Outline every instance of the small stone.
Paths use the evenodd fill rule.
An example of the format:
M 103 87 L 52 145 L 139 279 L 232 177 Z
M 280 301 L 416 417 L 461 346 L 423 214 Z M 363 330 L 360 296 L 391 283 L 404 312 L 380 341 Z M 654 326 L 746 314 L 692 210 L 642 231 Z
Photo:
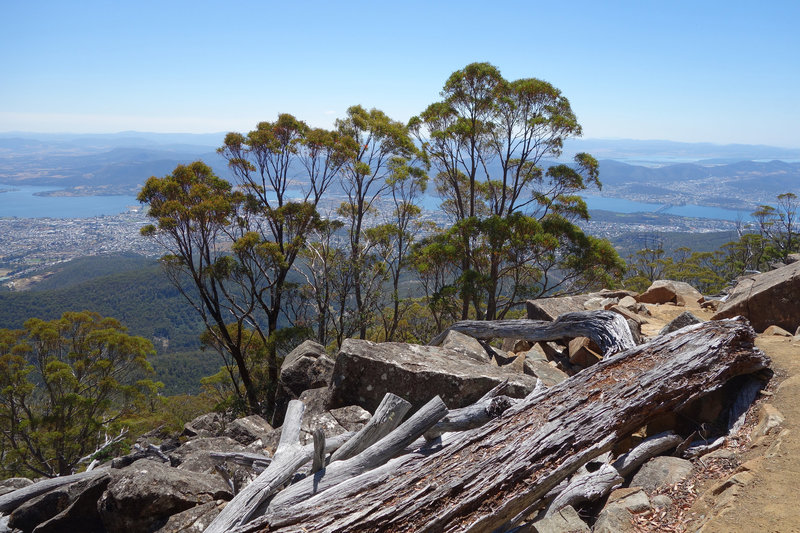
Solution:
M 665 486 L 673 485 L 685 479 L 692 473 L 693 467 L 691 462 L 687 460 L 674 457 L 661 456 L 653 458 L 643 465 L 637 474 L 633 477 L 630 486 L 638 486 L 649 492 Z
M 772 405 L 768 403 L 763 403 L 759 409 L 759 420 L 751 435 L 751 439 L 755 441 L 758 438 L 769 434 L 784 424 L 785 419 L 781 412 Z
M 659 335 L 664 335 L 681 329 L 688 326 L 701 323 L 702 321 L 690 312 L 686 311 L 674 319 L 672 321 L 659 331 Z
M 666 509 L 671 507 L 674 503 L 671 498 L 666 495 L 657 495 L 652 498 L 651 501 L 652 504 L 655 509 Z
M 768 336 L 775 336 L 792 337 L 793 335 L 788 331 L 776 325 L 771 325 L 764 330 L 763 335 Z
M 588 533 L 591 531 L 585 522 L 581 520 L 578 514 L 573 507 L 568 506 L 555 513 L 534 523 L 527 531 L 538 533 Z

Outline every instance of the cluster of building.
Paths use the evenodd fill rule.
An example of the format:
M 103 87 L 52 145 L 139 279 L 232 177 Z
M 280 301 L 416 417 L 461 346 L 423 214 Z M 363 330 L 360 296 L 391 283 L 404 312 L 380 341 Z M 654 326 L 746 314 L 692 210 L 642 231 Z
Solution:
M 158 244 L 141 236 L 139 230 L 149 221 L 142 210 L 132 210 L 118 215 L 67 219 L 45 218 L 0 218 L 0 265 L 10 271 L 7 275 L 8 279 L 24 278 L 39 268 L 85 256 L 109 253 L 134 252 L 143 255 L 157 257 L 165 253 Z

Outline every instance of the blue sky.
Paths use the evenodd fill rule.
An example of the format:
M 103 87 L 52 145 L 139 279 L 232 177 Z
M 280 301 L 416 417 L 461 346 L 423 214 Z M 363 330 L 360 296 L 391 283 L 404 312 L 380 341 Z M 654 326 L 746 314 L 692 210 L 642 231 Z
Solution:
M 279 112 L 290 112 L 316 126 L 329 127 L 352 104 L 381 108 L 395 119 L 406 120 L 434 101 L 449 74 L 473 61 L 488 61 L 499 67 L 506 78 L 539 77 L 557 86 L 570 100 L 588 138 L 660 139 L 800 147 L 800 1 L 745 2 L 723 1 L 537 2 L 358 2 L 158 1 L 2 1 L 0 23 L 0 131 L 77 132 L 112 132 L 128 130 L 167 132 L 248 131 L 260 120 L 273 120 Z

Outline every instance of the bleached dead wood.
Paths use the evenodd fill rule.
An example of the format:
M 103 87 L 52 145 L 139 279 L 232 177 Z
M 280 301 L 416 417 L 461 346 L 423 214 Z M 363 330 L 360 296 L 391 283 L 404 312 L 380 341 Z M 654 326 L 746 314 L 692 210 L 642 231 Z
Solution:
M 712 452 L 724 445 L 726 438 L 725 436 L 721 436 L 710 442 L 705 440 L 693 442 L 680 456 L 687 459 L 697 458 Z
M 86 471 L 92 471 L 99 462 L 95 457 L 103 451 L 111 446 L 120 442 L 126 438 L 128 432 L 127 428 L 122 428 L 117 436 L 110 437 L 107 432 L 104 435 L 104 442 L 98 445 L 94 451 L 79 459 L 77 464 L 82 464 L 91 461 L 89 465 L 86 469 Z
M 559 493 L 548 506 L 544 513 L 544 517 L 549 516 L 567 506 L 576 506 L 585 502 L 595 501 L 609 493 L 614 487 L 622 484 L 624 480 L 613 466 L 603 463 L 596 471 L 592 472 L 585 471 L 573 477 L 563 491 Z
M 608 311 L 585 311 L 581 312 L 564 313 L 553 322 L 526 319 L 485 321 L 459 321 L 438 335 L 429 344 L 440 345 L 449 330 L 454 330 L 469 335 L 477 339 L 487 340 L 495 338 L 516 338 L 532 342 L 547 341 L 579 337 L 588 337 L 600 347 L 604 356 L 633 348 L 635 343 L 626 320 L 619 314 Z
M 148 458 L 155 458 L 166 463 L 170 462 L 169 457 L 161 451 L 161 449 L 151 443 L 147 443 L 144 447 L 136 442 L 133 446 L 133 452 L 124 456 L 114 458 L 111 463 L 111 468 L 118 469 L 128 466 L 139 459 Z
M 651 458 L 661 454 L 677 446 L 682 442 L 682 438 L 671 431 L 667 431 L 650 437 L 643 441 L 632 449 L 627 453 L 620 456 L 613 464 L 617 471 L 624 477 L 626 477 Z
M 514 527 L 510 522 L 526 509 L 531 508 L 558 484 L 594 457 L 612 448 L 614 443 L 664 413 L 675 411 L 722 385 L 735 376 L 763 369 L 770 360 L 753 346 L 754 333 L 744 319 L 707 322 L 695 329 L 659 338 L 601 362 L 509 409 L 505 414 L 482 427 L 455 435 L 451 444 L 428 456 L 411 455 L 359 476 L 297 504 L 276 510 L 243 531 L 467 531 L 492 531 L 501 526 Z
M 519 400 L 510 398 L 501 394 L 508 386 L 507 379 L 489 391 L 475 403 L 466 407 L 449 410 L 446 416 L 423 435 L 427 441 L 432 440 L 446 432 L 462 431 L 479 427 L 485 424 L 490 420 L 499 416 Z M 537 381 L 537 386 L 542 382 Z
M 353 437 L 332 454 L 330 461 L 344 460 L 356 455 L 394 430 L 400 423 L 412 406 L 409 402 L 391 393 L 387 393 L 384 397 L 373 415 L 364 427 L 359 430 Z
M 269 509 L 273 510 L 288 507 L 308 499 L 316 494 L 321 493 L 349 479 L 380 466 L 395 456 L 447 414 L 447 407 L 437 395 L 407 420 L 385 437 L 354 457 L 343 461 L 332 462 L 326 469 L 289 487 L 280 493 L 270 502 Z
M 0 513 L 7 513 L 12 511 L 25 502 L 35 497 L 50 491 L 56 488 L 77 482 L 109 474 L 107 469 L 96 469 L 91 471 L 71 475 L 52 478 L 39 481 L 28 486 L 0 496 Z

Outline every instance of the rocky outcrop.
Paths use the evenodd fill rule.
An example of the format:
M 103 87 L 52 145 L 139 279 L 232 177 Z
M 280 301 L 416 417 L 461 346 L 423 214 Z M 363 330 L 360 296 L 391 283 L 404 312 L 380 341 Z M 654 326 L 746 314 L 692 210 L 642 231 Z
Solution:
M 553 321 L 561 315 L 567 313 L 585 310 L 584 305 L 593 295 L 588 294 L 582 295 L 547 298 L 526 301 L 527 316 L 529 319 Z
M 97 505 L 104 526 L 110 532 L 151 531 L 165 525 L 170 516 L 198 505 L 218 500 L 229 500 L 232 496 L 230 490 L 219 476 L 202 474 L 169 467 L 164 464 L 144 459 L 112 474 L 113 478 Z
M 343 343 L 337 358 L 331 390 L 331 407 L 358 405 L 373 412 L 387 392 L 391 392 L 407 400 L 417 409 L 438 394 L 449 408 L 463 407 L 475 402 L 484 394 L 504 380 L 509 379 L 508 396 L 522 397 L 535 387 L 536 378 L 479 362 L 439 347 L 397 343 L 375 343 L 363 340 L 348 339 Z
M 603 290 L 596 293 L 528 300 L 526 305 L 528 319 L 553 321 L 561 315 L 566 313 L 579 311 L 604 309 L 627 297 L 635 296 L 634 292 L 622 290 Z
M 447 334 L 441 345 L 442 348 L 449 350 L 454 353 L 463 355 L 474 360 L 485 363 L 491 362 L 493 354 L 490 355 L 482 343 L 476 339 L 465 334 L 451 330 Z
M 222 436 L 226 436 L 243 445 L 248 445 L 259 439 L 263 439 L 274 430 L 272 426 L 258 414 L 236 419 L 229 423 L 222 432 Z
M 715 320 L 740 315 L 746 317 L 757 331 L 761 332 L 771 325 L 776 325 L 793 332 L 800 324 L 800 261 L 772 271 L 740 278 L 727 300 L 712 318 Z
M 39 533 L 58 533 L 70 531 L 80 531 L 84 533 L 105 533 L 106 529 L 103 524 L 97 508 L 97 503 L 111 480 L 111 475 L 106 475 L 80 483 L 69 486 L 70 502 L 68 506 L 50 519 L 39 523 L 34 532 Z
M 327 387 L 330 383 L 334 362 L 326 353 L 324 347 L 318 343 L 311 340 L 306 340 L 289 353 L 285 358 L 281 366 L 278 385 L 275 400 L 275 416 L 272 421 L 276 426 L 281 424 L 288 402 L 293 399 L 298 399 L 303 392 L 309 389 Z
M 227 421 L 222 413 L 213 412 L 201 415 L 184 425 L 184 429 L 182 436 L 191 438 L 194 437 L 209 437 L 218 436 L 224 429 Z

